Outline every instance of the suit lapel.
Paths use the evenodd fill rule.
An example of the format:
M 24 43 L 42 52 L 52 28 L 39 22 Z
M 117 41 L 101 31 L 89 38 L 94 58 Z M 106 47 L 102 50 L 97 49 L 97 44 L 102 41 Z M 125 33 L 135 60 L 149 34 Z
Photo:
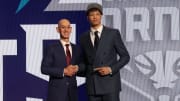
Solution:
M 105 29 L 107 28 L 103 26 L 103 28 L 100 39 L 98 47 L 96 53 L 94 63 L 98 61 L 100 59 L 98 58 L 99 56 L 102 52 L 103 48 L 105 45 L 105 43 L 107 35 L 105 35 L 109 32 Z
M 90 31 L 88 31 L 87 38 L 88 47 L 94 51 L 94 49 L 90 36 Z
M 66 60 L 66 56 L 63 46 L 61 42 L 59 42 L 59 47 L 58 48 L 61 55 L 64 59 L 62 60 L 64 60 L 63 63 L 65 63 L 67 66 Z
M 84 46 L 87 53 L 86 53 L 91 63 L 93 63 L 94 62 L 95 54 L 96 51 L 93 46 L 90 36 L 90 30 L 88 31 L 85 33 L 84 32 L 85 35 L 83 41 L 84 45 L 82 46 Z

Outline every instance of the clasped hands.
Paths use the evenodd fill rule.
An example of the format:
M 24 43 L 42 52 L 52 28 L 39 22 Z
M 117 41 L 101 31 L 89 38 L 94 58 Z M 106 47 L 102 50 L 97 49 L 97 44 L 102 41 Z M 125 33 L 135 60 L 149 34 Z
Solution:
M 64 75 L 66 76 L 70 76 L 70 77 L 76 74 L 78 70 L 79 69 L 77 65 L 70 65 L 65 68 L 64 69 Z
M 79 68 L 77 65 L 71 65 L 67 66 L 64 70 L 64 75 L 69 76 L 70 76 L 70 77 L 74 75 L 78 72 Z M 103 76 L 108 75 L 112 73 L 112 71 L 110 67 L 105 66 L 103 67 L 98 67 L 94 69 L 94 71 L 99 73 L 99 74 Z

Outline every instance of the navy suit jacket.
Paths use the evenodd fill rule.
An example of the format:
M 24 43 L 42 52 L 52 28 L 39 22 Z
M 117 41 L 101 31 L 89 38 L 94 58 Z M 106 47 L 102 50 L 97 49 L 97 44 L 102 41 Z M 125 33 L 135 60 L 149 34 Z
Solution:
M 48 92 L 47 101 L 65 101 L 65 100 L 67 96 L 69 90 L 69 95 L 72 100 L 73 98 L 73 101 L 77 101 L 77 86 L 76 77 L 74 76 L 70 77 L 64 76 L 63 72 L 65 67 L 67 66 L 65 53 L 62 45 L 59 41 L 59 43 L 51 45 L 48 47 L 46 52 L 43 58 L 41 66 L 41 71 L 42 73 L 50 76 L 48 87 Z M 75 45 L 71 44 L 72 48 L 72 57 L 71 64 L 76 65 L 79 63 L 79 55 L 78 49 Z
M 120 33 L 117 29 L 114 29 L 106 27 L 103 26 L 102 35 L 101 33 L 100 41 L 96 52 L 95 48 L 94 48 L 90 38 L 90 31 L 88 31 L 83 34 L 82 35 L 80 39 L 80 43 L 82 50 L 84 58 L 83 60 L 85 60 L 79 66 L 79 72 L 85 72 L 86 78 L 86 82 L 88 94 L 91 95 L 107 94 L 115 92 L 119 92 L 121 89 L 120 75 L 120 71 L 119 70 L 124 67 L 123 66 L 127 64 L 130 58 L 129 54 L 121 38 Z M 104 76 L 99 75 L 99 73 L 93 71 L 93 69 L 97 67 L 101 67 L 102 66 L 108 66 L 110 67 L 112 71 L 112 75 L 108 75 Z M 117 56 L 118 54 L 120 58 L 118 59 L 117 60 Z

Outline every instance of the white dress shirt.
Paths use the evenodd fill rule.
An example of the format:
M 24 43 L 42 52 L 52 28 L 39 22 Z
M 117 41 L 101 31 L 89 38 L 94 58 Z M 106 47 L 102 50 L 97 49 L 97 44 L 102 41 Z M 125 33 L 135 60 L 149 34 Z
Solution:
M 91 41 L 94 47 L 95 36 L 94 33 L 96 31 L 98 31 L 99 40 L 100 38 L 102 33 L 103 27 L 103 26 L 102 24 L 99 28 L 95 29 L 91 27 L 91 30 L 90 35 Z
M 60 40 L 61 44 L 62 44 L 64 49 L 65 55 L 67 55 L 66 52 L 66 46 L 64 45 L 69 44 L 69 48 L 71 56 L 72 58 L 72 47 L 70 43 L 71 42 L 66 42 L 62 40 Z

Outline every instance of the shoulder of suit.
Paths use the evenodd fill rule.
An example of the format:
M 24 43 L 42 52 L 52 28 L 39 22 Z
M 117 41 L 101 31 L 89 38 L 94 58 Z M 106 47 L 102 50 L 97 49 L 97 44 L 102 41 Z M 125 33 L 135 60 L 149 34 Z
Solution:
M 77 45 L 72 43 L 71 42 L 71 46 L 74 47 Z
M 55 43 L 48 45 L 48 48 L 51 48 L 60 47 L 58 46 L 62 44 L 59 43 Z
M 73 46 L 75 46 L 75 44 L 73 43 L 69 43 Z
M 119 30 L 111 27 L 103 26 L 103 29 L 106 30 L 114 31 L 118 31 Z
M 47 45 L 45 49 L 47 52 L 51 52 L 56 49 L 57 45 L 58 44 L 49 44 L 51 45 Z
M 88 30 L 82 34 L 85 36 L 89 35 L 90 31 L 91 30 Z
M 78 44 L 75 44 L 71 43 L 71 46 L 75 48 L 79 48 Z
M 120 33 L 118 29 L 113 28 L 109 27 L 105 27 L 104 26 L 103 31 L 107 33 L 112 33 L 109 35 L 113 36 L 116 36 L 116 34 Z
M 90 30 L 89 30 L 85 32 L 80 35 L 80 39 L 82 39 L 88 36 L 89 36 Z

